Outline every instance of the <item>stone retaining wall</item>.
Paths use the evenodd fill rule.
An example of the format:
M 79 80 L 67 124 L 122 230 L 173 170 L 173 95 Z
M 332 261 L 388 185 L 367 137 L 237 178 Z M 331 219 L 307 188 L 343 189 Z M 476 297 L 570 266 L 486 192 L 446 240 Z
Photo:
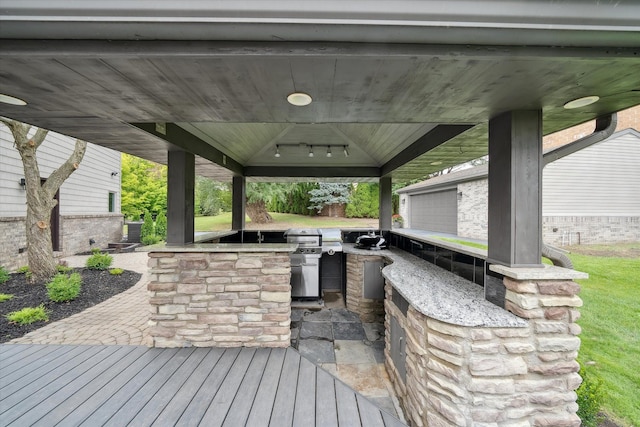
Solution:
M 505 277 L 507 309 L 517 315 L 530 320 L 528 328 L 494 328 L 457 326 L 430 318 L 410 307 L 405 317 L 392 301 L 392 284 L 386 284 L 386 366 L 409 421 L 413 426 L 470 426 L 474 425 L 497 426 L 579 426 L 575 390 L 581 383 L 576 359 L 580 343 L 579 337 L 580 327 L 574 323 L 580 315 L 575 308 L 581 305 L 581 301 L 576 295 L 580 287 L 572 281 L 517 281 Z M 392 361 L 390 351 L 390 316 L 398 320 L 406 334 L 406 384 L 402 380 Z
M 149 256 L 150 280 L 149 285 L 151 310 L 150 323 L 150 334 L 155 347 L 213 346 L 218 347 L 287 347 L 290 343 L 290 258 L 288 253 L 187 253 L 151 252 Z
M 364 261 L 383 261 L 383 256 L 372 256 L 368 255 L 364 256 L 352 254 L 346 254 L 346 305 L 347 309 L 358 314 L 360 318 L 363 322 L 373 322 L 379 317 L 385 315 L 384 302 L 381 300 L 368 299 L 363 297 L 364 269 Z

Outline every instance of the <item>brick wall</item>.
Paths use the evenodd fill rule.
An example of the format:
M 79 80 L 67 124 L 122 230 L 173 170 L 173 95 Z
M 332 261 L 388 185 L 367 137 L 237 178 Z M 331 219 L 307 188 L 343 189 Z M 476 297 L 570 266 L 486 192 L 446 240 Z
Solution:
M 515 314 L 530 320 L 529 326 L 522 328 L 475 328 L 453 325 L 430 318 L 410 307 L 405 317 L 391 300 L 392 286 L 388 282 L 386 288 L 386 366 L 407 417 L 413 426 L 460 426 L 477 425 L 506 426 L 579 426 L 575 390 L 581 383 L 576 358 L 580 343 L 579 337 L 580 327 L 574 323 L 580 314 L 575 308 L 581 305 L 581 300 L 576 296 L 580 287 L 572 281 L 517 281 L 506 278 L 506 307 Z M 406 384 L 402 380 L 389 354 L 390 345 L 389 322 L 392 315 L 397 319 L 406 333 Z
M 6 268 L 10 271 L 14 271 L 22 266 L 27 265 L 25 222 L 25 217 L 5 217 L 0 219 L 0 265 Z M 25 250 L 21 254 L 20 250 Z
M 106 248 L 109 243 L 116 243 L 122 241 L 122 231 L 124 222 L 124 218 L 122 214 L 102 214 L 100 215 L 66 215 L 61 217 L 61 231 L 60 242 L 62 255 L 69 255 L 88 251 L 94 248 Z M 89 245 L 90 238 L 94 240 L 95 244 Z
M 457 212 L 458 218 L 458 235 L 471 238 L 487 240 L 488 234 L 488 181 L 485 179 L 474 181 L 466 182 L 458 184 L 457 191 L 463 194 L 458 197 L 458 208 Z
M 62 251 L 56 252 L 56 256 L 66 256 L 88 251 L 93 247 L 106 248 L 108 243 L 121 242 L 122 236 L 123 215 L 119 214 L 106 214 L 102 215 L 85 215 L 61 216 L 60 243 Z M 0 219 L 0 264 L 12 271 L 28 263 L 26 249 L 25 217 L 5 217 Z M 91 238 L 97 242 L 93 245 L 88 244 Z M 19 253 L 20 249 L 24 249 L 24 253 Z
M 346 290 L 346 305 L 347 309 L 358 314 L 360 318 L 363 322 L 373 322 L 385 313 L 383 301 L 364 298 L 363 295 L 364 271 L 364 261 L 382 261 L 384 257 L 378 256 L 371 256 L 369 255 L 363 256 L 352 254 L 347 254 L 346 259 L 346 269 L 347 273 Z
M 543 219 L 543 240 L 545 243 L 557 246 L 563 246 L 573 244 L 597 244 L 624 242 L 635 242 L 640 241 L 640 217 L 607 217 L 603 216 L 595 217 L 545 217 Z
M 148 286 L 151 308 L 150 333 L 155 347 L 213 346 L 218 347 L 287 347 L 290 343 L 290 258 L 288 253 L 179 253 L 151 252 L 149 256 L 150 280 Z
M 548 135 L 543 138 L 543 150 L 545 151 L 565 145 L 593 133 L 595 126 L 595 119 L 586 123 L 558 132 Z M 618 121 L 615 132 L 630 128 L 640 130 L 640 105 L 626 110 L 623 110 L 617 113 Z

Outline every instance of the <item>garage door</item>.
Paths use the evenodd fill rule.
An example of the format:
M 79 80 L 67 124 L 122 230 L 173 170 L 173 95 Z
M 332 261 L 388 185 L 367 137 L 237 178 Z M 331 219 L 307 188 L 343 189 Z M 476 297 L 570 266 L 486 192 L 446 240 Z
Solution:
M 443 191 L 433 193 L 411 196 L 410 205 L 410 228 L 417 229 L 457 234 L 457 198 L 456 189 Z

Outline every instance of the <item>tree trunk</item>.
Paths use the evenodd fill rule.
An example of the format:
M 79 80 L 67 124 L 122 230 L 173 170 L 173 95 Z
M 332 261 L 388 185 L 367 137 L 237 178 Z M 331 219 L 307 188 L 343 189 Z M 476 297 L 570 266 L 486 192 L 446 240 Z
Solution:
M 256 201 L 258 202 L 246 203 L 246 213 L 249 217 L 251 219 L 252 223 L 263 224 L 269 223 L 273 221 L 273 219 L 267 211 L 264 201 Z
M 56 262 L 53 255 L 51 232 L 51 216 L 52 210 L 57 204 L 55 195 L 64 181 L 78 168 L 86 150 L 86 142 L 77 140 L 74 151 L 68 159 L 57 169 L 52 172 L 45 182 L 41 184 L 41 178 L 36 154 L 37 150 L 49 132 L 39 128 L 32 137 L 28 136 L 30 126 L 16 121 L 2 118 L 0 121 L 6 125 L 12 132 L 16 148 L 21 156 L 25 175 L 27 208 L 26 223 L 27 253 L 29 266 L 34 281 L 45 281 L 54 276 L 56 272 Z

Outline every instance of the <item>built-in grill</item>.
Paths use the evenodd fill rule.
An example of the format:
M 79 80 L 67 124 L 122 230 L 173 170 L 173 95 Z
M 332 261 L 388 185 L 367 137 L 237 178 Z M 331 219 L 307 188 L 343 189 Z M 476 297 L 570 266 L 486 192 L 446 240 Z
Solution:
M 284 234 L 288 243 L 298 243 L 298 248 L 291 255 L 291 278 L 292 298 L 301 298 L 316 299 L 320 297 L 320 259 L 322 255 L 322 236 L 319 229 L 289 229 Z

